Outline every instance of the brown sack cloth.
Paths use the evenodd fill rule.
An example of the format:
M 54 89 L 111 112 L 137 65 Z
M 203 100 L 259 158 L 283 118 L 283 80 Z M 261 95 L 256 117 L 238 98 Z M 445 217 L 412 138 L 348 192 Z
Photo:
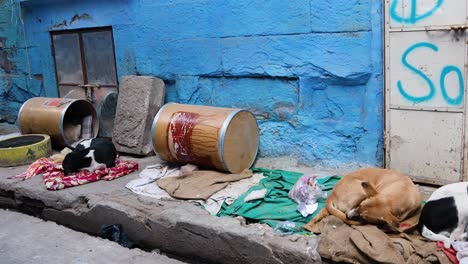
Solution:
M 321 236 L 319 247 L 319 254 L 323 257 L 339 262 L 342 261 L 350 263 L 405 263 L 403 257 L 399 252 L 390 239 L 381 231 L 377 227 L 369 225 L 361 226 L 354 226 L 342 225 L 326 234 Z
M 399 250 L 402 254 L 406 261 L 406 264 L 420 264 L 440 263 L 444 264 L 452 263 L 443 251 L 439 248 L 435 242 L 430 242 L 422 236 L 410 234 L 401 234 L 389 235 L 394 244 Z
M 166 190 L 169 195 L 177 199 L 191 199 L 195 200 L 199 199 L 206 200 L 218 191 L 223 189 L 231 182 L 238 181 L 242 179 L 248 178 L 253 175 L 252 171 L 247 169 L 238 174 L 229 174 L 206 170 L 194 171 L 184 175 L 176 177 L 171 177 L 163 178 L 157 181 L 158 186 L 163 189 Z
M 435 242 L 429 242 L 422 237 L 417 235 L 399 234 L 389 236 L 376 227 L 371 225 L 353 226 L 348 226 L 333 216 L 328 216 L 320 222 L 320 228 L 321 232 L 318 252 L 321 256 L 336 262 L 359 263 L 409 263 L 413 264 L 420 263 L 438 263 L 447 264 L 451 263 L 444 253 L 437 247 Z

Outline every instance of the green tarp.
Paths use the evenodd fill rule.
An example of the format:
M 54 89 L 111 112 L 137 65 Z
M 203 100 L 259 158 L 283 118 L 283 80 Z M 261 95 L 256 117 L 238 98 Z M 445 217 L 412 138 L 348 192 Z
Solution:
M 311 215 L 304 217 L 296 210 L 297 204 L 288 197 L 288 193 L 296 182 L 302 175 L 301 173 L 278 170 L 272 170 L 255 168 L 251 170 L 255 173 L 262 173 L 266 177 L 257 185 L 252 187 L 229 206 L 223 205 L 217 216 L 243 216 L 247 221 L 264 223 L 274 228 L 279 224 L 285 221 L 290 221 L 301 227 L 312 219 L 321 209 L 325 207 L 325 199 L 318 199 L 318 209 Z M 316 179 L 322 188 L 328 194 L 341 178 L 340 176 L 332 176 Z M 243 199 L 253 191 L 262 189 L 267 189 L 266 196 L 262 199 L 246 202 Z M 294 232 L 302 232 L 305 231 L 301 229 Z

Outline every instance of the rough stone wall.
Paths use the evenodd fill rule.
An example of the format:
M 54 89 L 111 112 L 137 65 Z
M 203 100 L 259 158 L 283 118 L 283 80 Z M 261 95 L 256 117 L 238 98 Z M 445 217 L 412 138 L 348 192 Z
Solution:
M 35 73 L 30 70 L 31 59 L 28 55 L 28 51 L 35 50 L 32 46 L 27 45 L 25 37 L 21 11 L 19 2 L 10 0 L 0 0 L 0 122 L 4 122 L 15 123 L 17 112 L 22 103 L 31 97 L 38 96 L 45 93 L 43 82 L 43 77 L 41 72 Z
M 165 80 L 167 91 L 166 101 L 244 108 L 256 113 L 261 131 L 260 156 L 265 157 L 287 156 L 297 160 L 299 164 L 337 166 L 342 164 L 357 163 L 380 165 L 383 157 L 383 119 L 382 36 L 382 0 L 240 0 L 213 1 L 199 0 L 146 0 L 62 1 L 58 0 L 38 1 L 22 1 L 27 39 L 28 43 L 37 43 L 33 50 L 29 50 L 33 71 L 41 74 L 48 95 L 56 96 L 56 89 L 54 67 L 50 49 L 49 30 L 57 30 L 104 26 L 113 26 L 118 75 L 152 75 Z M 8 103 L 15 100 L 6 98 Z M 12 108 L 19 107 L 17 102 Z M 26 96 L 15 101 L 22 101 Z

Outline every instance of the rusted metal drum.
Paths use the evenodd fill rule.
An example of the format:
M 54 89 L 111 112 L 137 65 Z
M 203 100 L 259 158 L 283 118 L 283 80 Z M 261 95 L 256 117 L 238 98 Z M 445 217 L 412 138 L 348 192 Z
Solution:
M 240 109 L 223 108 L 172 103 L 168 103 L 161 108 L 154 119 L 151 132 L 154 150 L 164 160 L 180 164 L 194 164 L 205 168 L 234 173 L 238 173 L 252 165 L 257 155 L 259 144 L 259 130 L 255 117 L 251 112 Z
M 44 134 L 49 135 L 54 146 L 61 147 L 69 146 L 80 139 L 89 137 L 88 134 L 92 137 L 96 137 L 99 129 L 99 121 L 97 117 L 96 110 L 90 102 L 81 99 L 61 98 L 51 98 L 38 97 L 30 99 L 24 103 L 20 109 L 18 116 L 18 126 L 22 134 Z M 85 118 L 92 117 L 91 123 L 88 125 L 83 124 Z M 85 129 L 92 131 L 88 133 L 83 132 Z
M 98 136 L 103 137 L 112 138 L 112 135 L 114 124 L 118 95 L 116 92 L 109 92 L 103 96 L 102 95 L 101 101 L 97 104 L 95 108 L 99 118 L 99 132 Z

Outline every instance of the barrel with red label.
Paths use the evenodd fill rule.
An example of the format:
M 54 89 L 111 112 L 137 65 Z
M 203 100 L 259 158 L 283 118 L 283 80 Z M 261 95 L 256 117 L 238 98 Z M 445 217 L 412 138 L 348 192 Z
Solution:
M 234 173 L 238 173 L 252 165 L 257 155 L 259 144 L 259 131 L 256 119 L 248 110 L 172 103 L 168 103 L 161 108 L 153 121 L 151 133 L 154 150 L 164 160 L 180 164 L 194 164 L 202 168 Z

